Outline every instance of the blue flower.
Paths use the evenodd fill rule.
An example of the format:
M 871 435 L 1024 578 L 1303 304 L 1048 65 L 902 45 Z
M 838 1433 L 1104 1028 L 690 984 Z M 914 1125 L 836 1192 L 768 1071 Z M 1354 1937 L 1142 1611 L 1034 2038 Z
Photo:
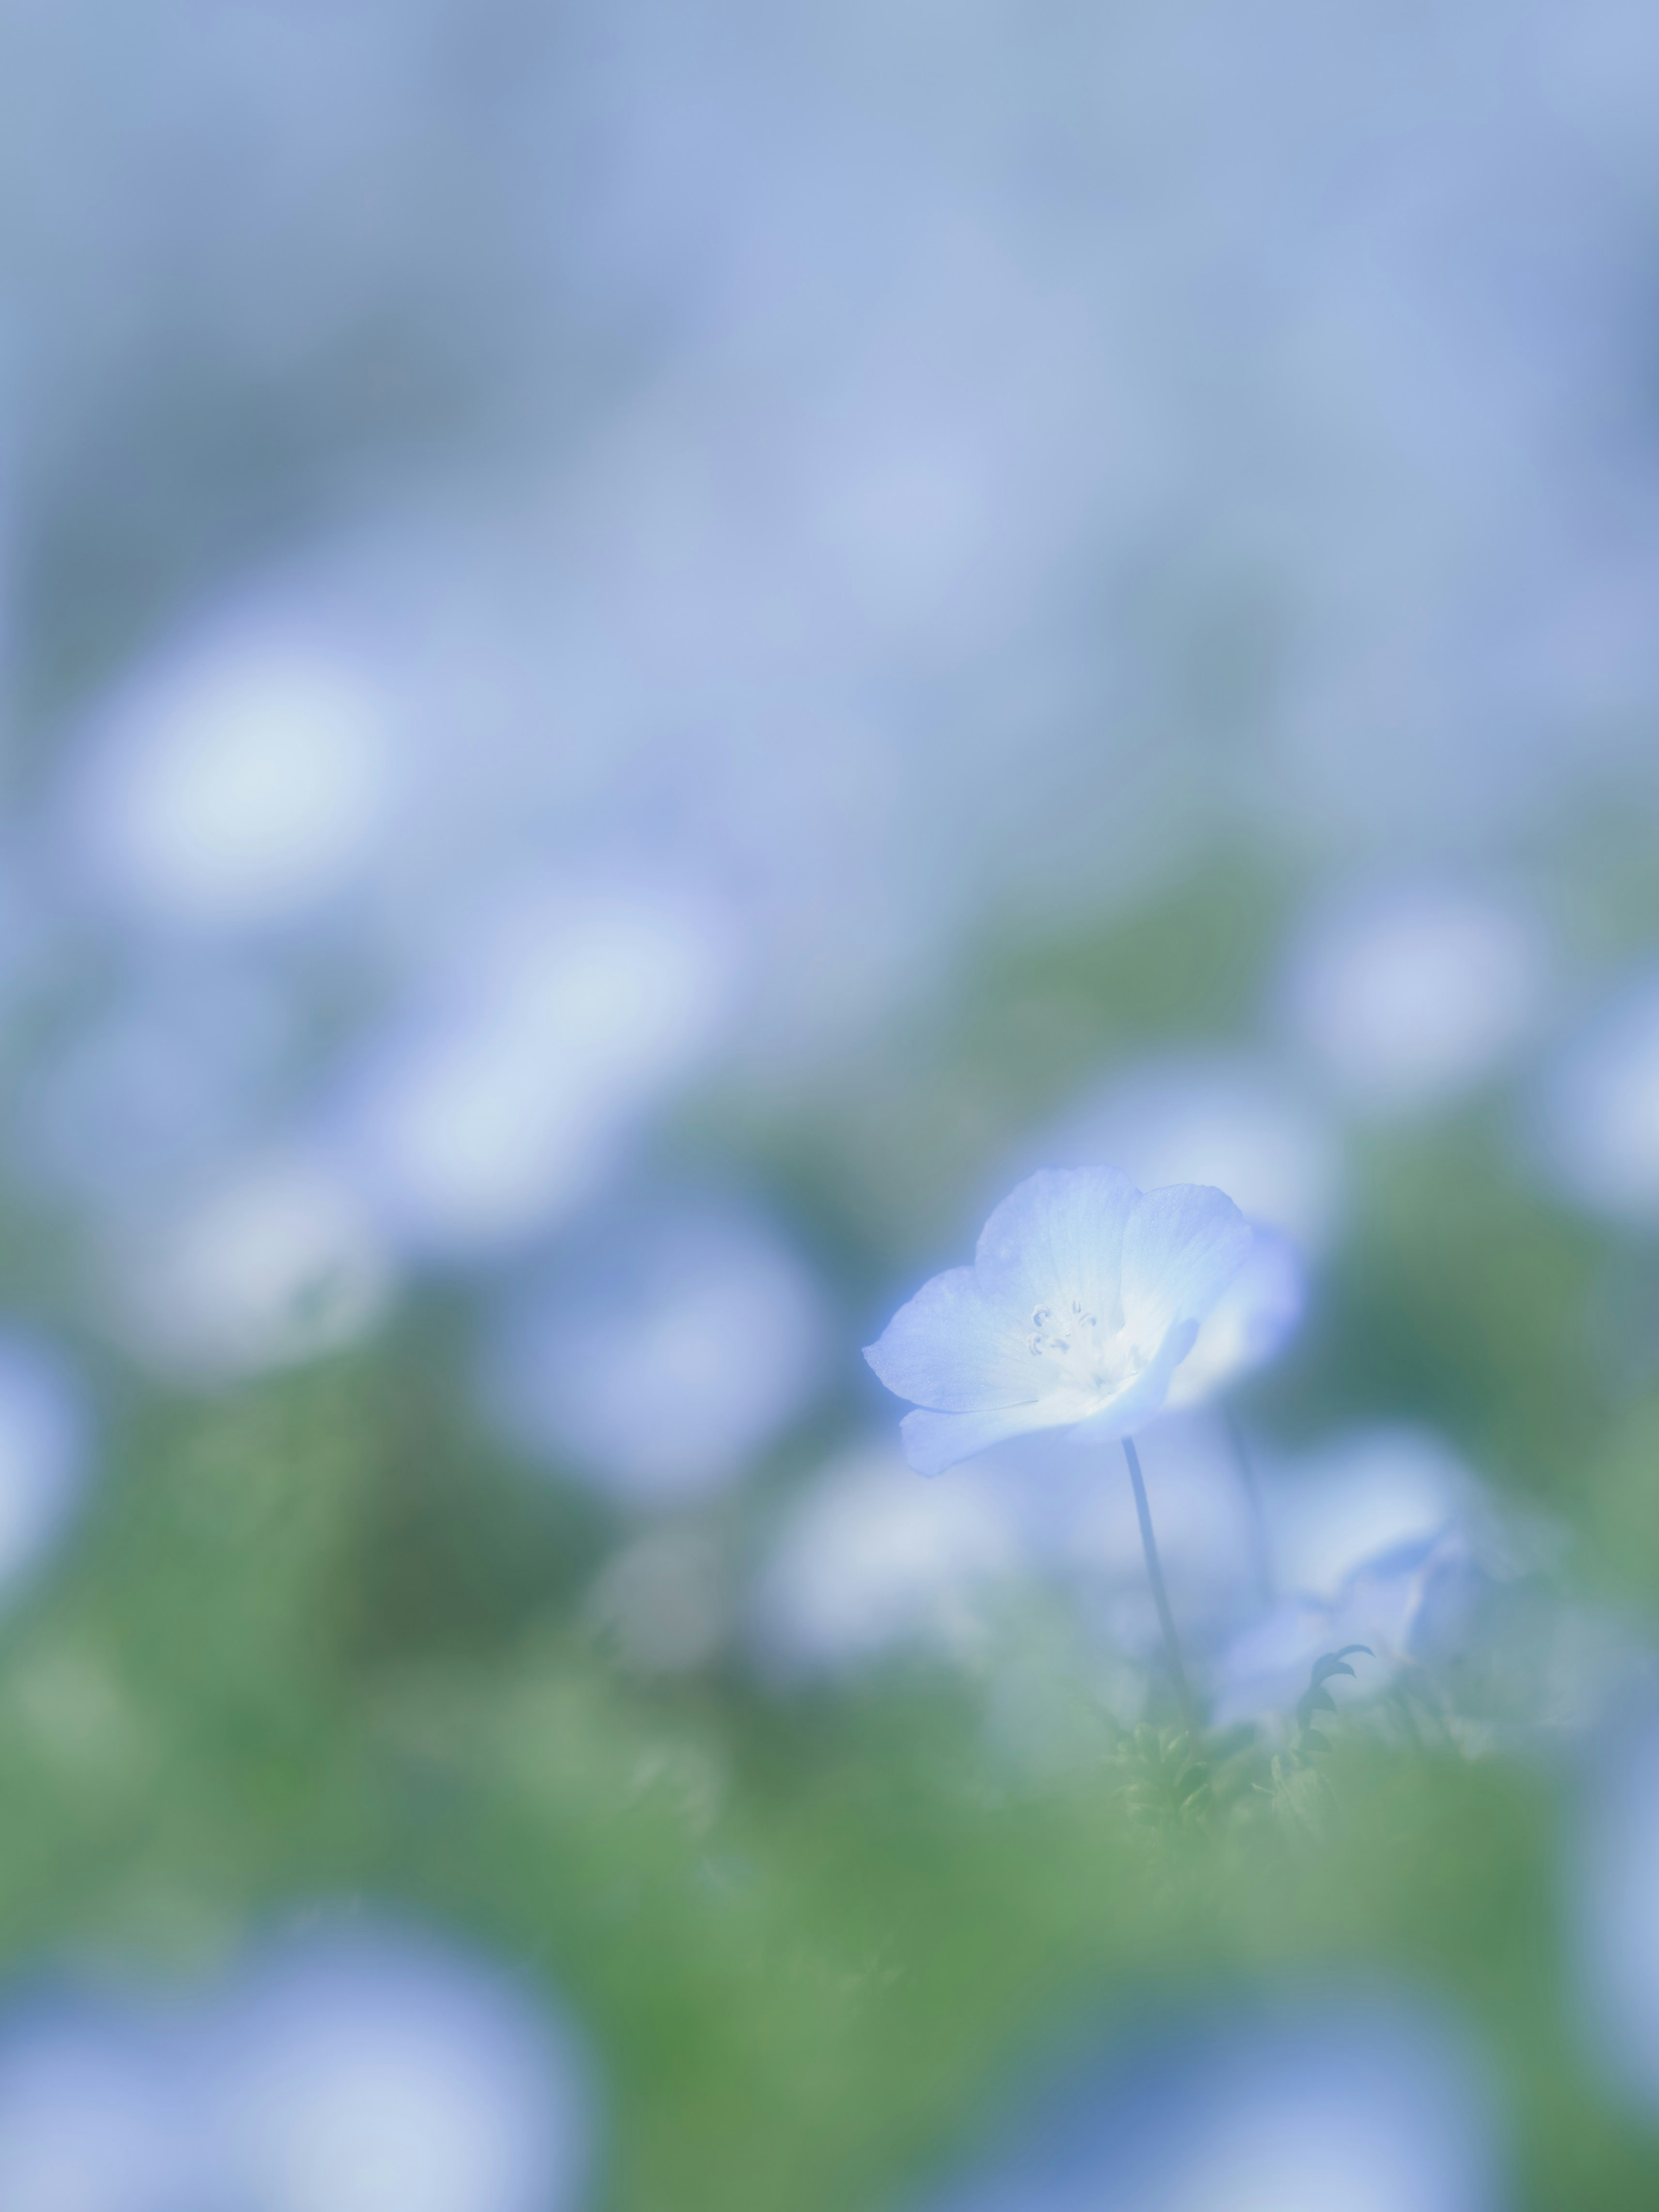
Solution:
M 1158 1411 L 1203 1321 L 1245 1261 L 1252 1233 L 1236 1206 L 1217 1189 L 1180 1184 L 1143 1194 L 1119 1170 L 1089 1168 L 1042 1170 L 1023 1182 L 991 1216 L 980 1238 L 974 1265 L 937 1275 L 896 1316 L 866 1357 L 886 1387 L 918 1407 L 901 1424 L 907 1458 L 920 1473 L 936 1474 L 985 1448 L 1021 1433 L 1061 1426 L 1102 1441 L 1126 1436 Z

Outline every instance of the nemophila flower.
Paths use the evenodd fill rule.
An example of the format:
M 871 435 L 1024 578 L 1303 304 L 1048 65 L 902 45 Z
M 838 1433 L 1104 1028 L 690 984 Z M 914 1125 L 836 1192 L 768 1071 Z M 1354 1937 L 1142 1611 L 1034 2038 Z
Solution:
M 1143 1194 L 1117 1170 L 1044 1170 L 1025 1180 L 990 1216 L 971 1265 L 937 1275 L 897 1314 L 865 1357 L 888 1389 L 917 1407 L 901 1424 L 906 1454 L 914 1468 L 932 1475 L 1006 1438 L 1039 1430 L 1068 1428 L 1091 1441 L 1126 1437 L 1162 1407 L 1176 1370 L 1250 1250 L 1251 1231 L 1231 1200 L 1209 1187 L 1179 1184 Z

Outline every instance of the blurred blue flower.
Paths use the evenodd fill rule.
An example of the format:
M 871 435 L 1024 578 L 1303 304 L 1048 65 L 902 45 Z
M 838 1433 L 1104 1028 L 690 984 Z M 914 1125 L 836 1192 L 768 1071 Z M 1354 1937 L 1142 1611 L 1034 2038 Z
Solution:
M 258 1954 L 208 2023 L 208 2074 L 226 2202 L 265 2212 L 568 2212 L 585 2192 L 597 2135 L 589 2063 L 570 2030 L 526 1987 L 467 1953 L 416 1929 L 342 1915 Z
M 1499 1068 L 1521 1046 L 1540 1019 L 1550 981 L 1553 950 L 1540 919 L 1516 898 L 1455 882 L 1401 885 L 1345 900 L 1308 918 L 1292 947 L 1279 987 L 1284 1017 L 1295 1042 L 1351 1108 L 1381 1118 L 1424 1111 L 1455 1098 Z
M 1482 2060 L 1455 2024 L 1425 2002 L 1389 1995 L 1299 1998 L 1186 2021 L 1141 2021 L 1100 2057 L 1075 2067 L 963 2182 L 925 2200 L 929 2212 L 1497 2212 L 1505 2196 L 1491 2086 Z
M 818 1283 L 801 1256 L 764 1217 L 744 1207 L 702 1204 L 591 1222 L 546 1271 L 509 1291 L 491 1318 L 482 1366 L 485 1408 L 506 1434 L 539 1460 L 550 1458 L 580 1479 L 634 1505 L 653 1507 L 705 1494 L 737 1479 L 807 1404 L 823 1375 L 828 1340 L 826 1308 Z
M 1407 1668 L 1435 1666 L 1463 1649 L 1485 1596 L 1535 1563 L 1550 1541 L 1547 1530 L 1498 1519 L 1474 1477 L 1436 1437 L 1411 1428 L 1385 1427 L 1340 1437 L 1295 1468 L 1267 1464 L 1264 1489 L 1277 1571 L 1286 1594 L 1266 1618 L 1249 1624 L 1224 1647 L 1217 1662 L 1214 1716 L 1218 1724 L 1289 1712 L 1308 1687 L 1310 1668 L 1323 1654 L 1355 1643 L 1369 1648 L 1353 1661 L 1356 1675 L 1329 1686 L 1339 1704 L 1363 1702 L 1389 1689 Z
M 28 1336 L 0 1334 L 0 1593 L 25 1579 L 60 1536 L 79 1502 L 86 1484 L 91 1421 L 85 1390 L 64 1359 Z
M 1293 1595 L 1236 1639 L 1222 1656 L 1213 1717 L 1217 1726 L 1291 1711 L 1309 1686 L 1310 1668 L 1320 1656 L 1356 1644 L 1365 1648 L 1353 1661 L 1354 1678 L 1328 1686 L 1339 1703 L 1361 1701 L 1390 1688 L 1404 1670 L 1450 1656 L 1489 1579 L 1461 1530 L 1455 1526 L 1380 1553 L 1355 1569 L 1329 1601 L 1306 1594 Z
M 599 2133 L 593 2069 L 576 2033 L 528 1984 L 427 1931 L 358 1912 L 309 1914 L 301 1932 L 263 1943 L 215 1994 L 77 1990 L 21 1993 L 0 2016 L 0 2200 L 9 2212 L 568 2212 L 586 2196 Z
M 1413 1425 L 1385 1423 L 1341 1431 L 1293 1459 L 1265 1456 L 1261 1470 L 1273 1541 L 1275 1567 L 1282 1584 L 1329 1597 L 1363 1564 L 1413 1542 L 1434 1537 L 1455 1521 L 1470 1525 L 1492 1519 L 1480 1480 L 1437 1433 Z
M 966 1654 L 981 1640 L 985 1598 L 1008 1585 L 1030 1564 L 1030 1551 L 1007 1494 L 974 1469 L 951 1485 L 917 1485 L 891 1445 L 855 1451 L 834 1461 L 791 1505 L 752 1595 L 750 1639 L 763 1672 L 782 1678 L 841 1673 L 902 1648 Z
M 129 673 L 97 711 L 69 770 L 65 794 L 74 855 L 90 870 L 96 895 L 152 921 L 206 930 L 266 929 L 304 918 L 350 885 L 369 862 L 387 824 L 392 796 L 397 702 L 380 672 L 324 622 L 296 620 L 294 611 L 252 599 L 212 612 Z
M 865 1357 L 888 1389 L 919 1407 L 901 1425 L 908 1459 L 919 1472 L 933 1474 L 1006 1437 L 1062 1426 L 1097 1440 L 1124 1437 L 1160 1409 L 1176 1369 L 1192 1349 L 1200 1326 L 1248 1256 L 1251 1232 L 1231 1200 L 1214 1188 L 1180 1184 L 1144 1194 L 1115 1169 L 1043 1170 L 1024 1181 L 993 1213 L 980 1238 L 974 1265 L 935 1276 L 896 1316 Z
M 617 875 L 575 882 L 537 878 L 489 892 L 449 939 L 402 1007 L 352 1055 L 323 1117 L 323 1139 L 397 1244 L 432 1255 L 472 1256 L 510 1244 L 594 1194 L 623 1138 L 660 1094 L 684 1079 L 706 1055 L 726 1012 L 733 951 L 720 916 L 704 902 Z
M 45 1990 L 15 1996 L 0 2017 L 0 2203 L 27 2212 L 171 2212 L 222 2203 L 207 2182 L 204 2116 L 191 2094 L 186 2046 L 176 2023 L 149 2009 L 106 1998 Z
M 1536 1143 L 1555 1182 L 1576 1200 L 1607 1214 L 1646 1224 L 1659 1222 L 1659 974 L 1649 973 L 1631 983 L 1561 1054 L 1545 1082 L 1535 1111 Z

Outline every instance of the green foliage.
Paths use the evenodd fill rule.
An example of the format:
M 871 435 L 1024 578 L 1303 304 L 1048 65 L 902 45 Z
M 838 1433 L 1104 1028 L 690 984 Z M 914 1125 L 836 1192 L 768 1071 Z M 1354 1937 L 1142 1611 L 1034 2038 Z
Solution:
M 603 1509 L 502 1464 L 477 1440 L 460 1379 L 465 1319 L 434 1304 L 368 1355 L 196 1404 L 152 1407 L 120 1423 L 100 1502 L 63 1564 L 0 1631 L 0 1966 L 11 1973 L 68 1956 L 185 1978 L 210 1974 L 257 1922 L 327 1899 L 389 1900 L 455 1928 L 543 1976 L 593 2034 L 610 2092 L 609 2212 L 854 2212 L 896 2199 L 960 2139 L 1014 2063 L 1060 2028 L 1122 2017 L 1145 1998 L 1351 1975 L 1419 1983 L 1460 2005 L 1494 2051 L 1517 2129 L 1526 2205 L 1643 2212 L 1659 2198 L 1659 2145 L 1609 2104 L 1576 2040 L 1561 1910 L 1566 1866 L 1559 1777 L 1522 1759 L 1468 1756 L 1431 1684 L 1408 1680 L 1394 1705 L 1340 1711 L 1328 1688 L 1362 1646 L 1321 1658 L 1286 1744 L 1114 1725 L 1096 1711 L 1053 1759 L 1014 1757 L 971 1673 L 896 1667 L 842 1692 L 763 1694 L 733 1660 L 672 1682 L 633 1675 L 591 1626 L 586 1597 L 625 1530 Z M 1609 1255 L 1520 1186 L 1479 1121 L 1376 1144 L 1360 1164 L 1357 1228 L 1297 1354 L 1255 1394 L 1255 1416 L 1296 1437 L 1358 1416 L 1443 1423 L 1500 1487 L 1547 1499 L 1578 1528 L 1577 1581 L 1645 1609 L 1659 1593 L 1654 1411 L 1599 1365 L 1587 1310 Z M 1115 1050 L 1245 1027 L 1277 906 L 1267 887 L 1226 874 L 1150 915 L 1075 944 L 1001 954 L 917 1051 L 832 1073 L 808 1099 L 712 1100 L 663 1141 L 681 1169 L 738 1156 L 794 1217 L 855 1310 L 916 1249 L 960 1250 L 983 1164 Z M 869 1417 L 851 1323 L 843 1382 L 756 1480 L 762 1504 Z M 719 1531 L 738 1569 L 758 1545 L 764 1516 L 734 1505 Z

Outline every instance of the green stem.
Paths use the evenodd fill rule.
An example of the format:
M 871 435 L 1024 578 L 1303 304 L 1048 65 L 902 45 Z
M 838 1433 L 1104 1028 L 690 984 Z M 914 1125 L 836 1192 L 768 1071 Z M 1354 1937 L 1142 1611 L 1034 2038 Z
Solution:
M 1198 1717 L 1182 1657 L 1176 1627 L 1166 1590 L 1139 1458 L 1133 1439 L 1126 1436 L 1122 1442 L 1134 1497 L 1148 1577 L 1162 1631 L 1167 1662 L 1194 1753 L 1200 1742 Z

